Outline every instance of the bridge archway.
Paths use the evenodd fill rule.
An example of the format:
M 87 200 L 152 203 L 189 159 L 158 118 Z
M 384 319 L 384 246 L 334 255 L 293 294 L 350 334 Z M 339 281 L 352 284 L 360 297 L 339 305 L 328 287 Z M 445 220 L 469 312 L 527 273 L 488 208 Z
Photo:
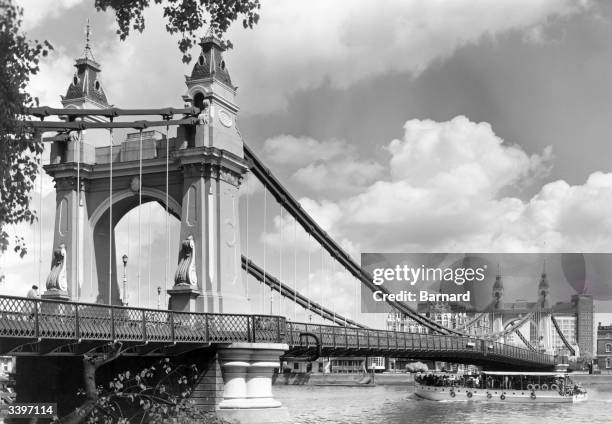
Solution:
M 162 190 L 152 187 L 142 187 L 140 195 L 134 186 L 115 192 L 112 197 L 112 217 L 113 239 L 109 238 L 111 197 L 107 196 L 94 210 L 89 220 L 89 226 L 92 230 L 91 250 L 89 256 L 83 259 L 86 264 L 85 273 L 89 272 L 89 284 L 81 289 L 83 299 L 104 303 L 109 303 L 109 286 L 111 295 L 110 299 L 112 303 L 117 303 L 119 298 L 123 304 L 127 301 L 125 291 L 122 286 L 122 278 L 120 258 L 126 252 L 123 247 L 119 252 L 116 245 L 126 236 L 116 230 L 122 220 L 139 209 L 149 207 L 154 202 L 162 207 L 156 211 L 165 213 L 166 205 L 166 195 Z M 163 255 L 169 266 L 173 268 L 176 264 L 178 245 L 176 239 L 168 248 L 166 239 L 166 245 L 161 246 L 155 256 Z M 181 218 L 181 203 L 172 196 L 167 195 L 167 206 L 168 214 L 180 222 Z M 139 256 L 128 258 L 131 269 L 138 269 L 142 271 L 142 267 L 153 266 L 146 260 L 142 260 Z M 150 249 L 148 238 L 143 239 L 139 237 L 130 242 L 134 245 L 141 242 L 138 252 L 143 248 Z M 150 218 L 148 213 L 143 222 L 144 227 L 138 226 L 138 232 L 146 231 Z M 132 291 L 137 279 L 132 277 L 128 279 L 127 291 Z M 157 278 L 157 283 L 165 289 L 169 281 L 161 281 Z M 109 260 L 113 260 L 110 266 L 111 273 L 109 275 Z M 137 290 L 140 294 L 140 283 Z M 135 275 L 141 275 L 139 270 Z M 134 295 L 129 298 L 135 299 Z

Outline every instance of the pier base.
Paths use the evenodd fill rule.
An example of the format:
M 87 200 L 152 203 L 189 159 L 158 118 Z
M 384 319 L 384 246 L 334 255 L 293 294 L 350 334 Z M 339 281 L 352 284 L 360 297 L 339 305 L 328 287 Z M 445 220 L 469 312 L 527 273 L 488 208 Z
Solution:
M 279 358 L 288 348 L 286 344 L 266 343 L 235 343 L 218 351 L 224 384 L 223 398 L 217 408 L 218 416 L 235 421 L 241 424 L 260 423 L 281 423 L 288 422 L 289 416 L 287 409 L 278 401 L 274 397 L 272 391 L 272 376 L 275 368 L 280 368 Z

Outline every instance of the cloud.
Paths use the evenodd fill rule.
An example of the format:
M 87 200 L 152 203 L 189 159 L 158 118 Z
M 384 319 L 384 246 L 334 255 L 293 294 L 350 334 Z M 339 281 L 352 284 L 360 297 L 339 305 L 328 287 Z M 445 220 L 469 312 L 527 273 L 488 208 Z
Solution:
M 75 72 L 74 63 L 74 59 L 68 55 L 63 47 L 59 46 L 49 52 L 47 57 L 41 58 L 39 72 L 35 75 L 31 76 L 28 88 L 31 95 L 38 98 L 41 106 L 61 107 L 60 95 L 65 95 L 73 74 Z
M 301 198 L 302 205 L 333 238 L 348 247 L 352 253 L 363 251 L 478 251 L 504 252 L 609 251 L 612 244 L 612 220 L 608 212 L 612 207 L 612 173 L 594 172 L 582 185 L 571 185 L 562 180 L 546 183 L 528 199 L 509 196 L 508 192 L 520 193 L 524 184 L 533 184 L 550 171 L 553 150 L 548 146 L 539 154 L 527 154 L 522 148 L 505 142 L 496 135 L 489 124 L 472 122 L 462 115 L 449 121 L 413 120 L 406 122 L 403 137 L 390 142 L 386 147 L 390 157 L 387 166 L 391 177 L 368 184 L 357 193 L 332 202 Z M 276 245 L 284 225 L 279 221 L 275 227 L 276 233 L 267 235 L 265 242 Z
M 56 17 L 80 3 L 84 0 L 57 0 L 51 1 L 29 0 L 17 0 L 16 3 L 24 9 L 23 22 L 23 28 L 27 30 L 35 27 L 45 20 Z
M 346 152 L 349 147 L 344 141 L 338 140 L 330 140 L 321 142 L 309 137 L 297 137 L 289 135 L 281 135 L 265 140 L 263 150 L 265 157 L 274 163 L 281 164 L 303 166 L 319 160 L 327 161 Z
M 269 1 L 262 2 L 260 23 L 252 30 L 244 30 L 237 24 L 230 34 L 236 48 L 228 54 L 230 67 L 235 82 L 244 88 L 243 107 L 249 113 L 261 113 L 285 107 L 289 96 L 328 83 L 335 88 L 345 88 L 363 79 L 399 72 L 409 72 L 417 76 L 434 61 L 451 56 L 458 47 L 479 42 L 484 37 L 493 37 L 508 31 L 533 32 L 536 27 L 543 27 L 552 19 L 576 13 L 588 7 L 589 3 L 566 0 L 500 0 L 493 2 L 485 0 L 461 0 L 450 2 L 424 1 L 353 1 L 348 8 L 346 3 L 321 0 L 302 2 Z
M 282 109 L 292 95 L 327 83 L 336 88 L 346 88 L 364 79 L 402 72 L 418 75 L 434 61 L 449 57 L 461 46 L 476 43 L 484 37 L 493 37 L 512 30 L 528 33 L 544 27 L 552 18 L 577 13 L 588 7 L 590 3 L 565 0 L 500 0 L 493 3 L 485 0 L 459 0 L 449 4 L 416 1 L 352 2 L 349 9 L 344 2 L 330 2 L 322 0 L 285 2 L 277 0 L 266 0 L 262 5 L 260 23 L 252 30 L 245 30 L 237 23 L 228 34 L 236 47 L 226 53 L 228 66 L 234 83 L 241 87 L 238 101 L 246 114 L 259 114 Z M 167 34 L 160 5 L 151 5 L 144 12 L 147 26 L 143 33 L 134 32 L 122 43 L 114 36 L 106 40 L 94 40 L 94 54 L 102 66 L 102 83 L 112 104 L 124 106 L 178 105 L 182 103 L 180 96 L 185 90 L 183 74 L 190 72 L 192 65 L 183 65 L 177 46 L 178 36 Z M 78 0 L 33 3 L 24 0 L 27 28 L 39 25 L 76 5 Z M 56 79 L 60 93 L 65 92 L 67 81 L 63 74 Z M 55 64 L 58 72 L 72 73 L 72 68 L 65 63 Z M 116 24 L 113 20 L 107 31 L 99 33 L 114 34 Z M 81 51 L 68 55 L 71 59 Z
M 490 125 L 484 122 L 478 123 L 471 122 L 465 116 L 458 116 L 451 120 L 440 123 L 429 120 L 410 120 L 404 125 L 405 134 L 402 140 L 393 140 L 387 148 L 391 154 L 390 170 L 393 181 L 405 181 L 415 188 L 427 188 L 434 187 L 464 196 L 485 195 L 490 196 L 495 194 L 501 189 L 525 180 L 529 176 L 547 173 L 546 163 L 550 161 L 552 151 L 550 147 L 546 148 L 542 155 L 529 156 L 518 146 L 503 144 L 503 140 L 495 135 Z
M 382 176 L 384 169 L 380 164 L 370 160 L 358 160 L 356 148 L 343 140 L 334 139 L 323 141 L 319 141 L 309 137 L 297 137 L 289 135 L 282 135 L 265 140 L 263 149 L 266 160 L 275 164 L 291 168 L 300 167 L 289 177 L 304 187 L 320 193 L 347 193 L 364 186 Z
M 311 164 L 296 171 L 291 178 L 305 186 L 313 190 L 321 192 L 331 191 L 336 192 L 347 192 L 356 190 L 360 187 L 364 186 L 382 175 L 383 171 L 383 167 L 378 163 L 371 161 L 358 161 L 351 157 L 345 157 L 341 160 L 328 163 Z

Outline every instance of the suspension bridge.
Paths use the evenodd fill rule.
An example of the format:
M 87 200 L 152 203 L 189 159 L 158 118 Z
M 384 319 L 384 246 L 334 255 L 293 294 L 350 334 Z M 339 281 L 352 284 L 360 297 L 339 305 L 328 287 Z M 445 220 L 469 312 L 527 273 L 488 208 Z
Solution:
M 308 249 L 308 275 L 305 284 L 297 284 L 298 249 L 293 245 L 293 258 L 281 249 L 277 276 L 273 274 L 265 244 L 249 249 L 249 230 L 241 235 L 241 225 L 254 225 L 247 195 L 244 221 L 240 223 L 239 188 L 249 174 L 263 186 L 263 231 L 265 235 L 271 201 L 276 203 L 281 222 L 292 220 L 295 245 L 298 228 L 321 252 L 320 266 L 333 273 L 337 268 L 355 284 L 354 309 L 358 309 L 359 290 L 386 292 L 384 287 L 373 284 L 372 278 L 308 213 L 245 142 L 236 124 L 239 107 L 220 41 L 208 36 L 191 74 L 186 77 L 187 91 L 184 108 L 123 109 L 110 106 L 100 82 L 100 65 L 87 54 L 76 62 L 77 71 L 62 101 L 64 108 L 37 107 L 27 111 L 32 118 L 22 123 L 51 145 L 49 162 L 43 169 L 54 181 L 57 196 L 51 269 L 45 279 L 42 299 L 0 296 L 0 353 L 17 356 L 24 364 L 39 360 L 49 364 L 57 359 L 109 354 L 109 349 L 118 351 L 116 362 L 125 357 L 175 356 L 194 351 L 204 352 L 217 379 L 200 383 L 207 395 L 199 401 L 203 407 L 234 412 L 246 422 L 253 411 L 283 409 L 273 397 L 270 380 L 282 357 L 310 359 L 323 356 L 388 356 L 449 361 L 502 369 L 547 370 L 555 367 L 555 357 L 534 347 L 519 333 L 523 346 L 504 344 L 504 338 L 538 315 L 538 323 L 550 320 L 561 334 L 552 314 L 533 309 L 505 326 L 493 308 L 452 329 L 416 312 L 415 308 L 403 302 L 389 301 L 389 307 L 427 329 L 427 334 L 374 329 L 360 323 L 358 314 L 340 313 L 329 298 L 315 301 L 310 290 L 311 254 Z M 163 292 L 166 308 L 152 309 L 141 307 L 141 294 L 141 276 L 138 272 L 138 298 L 128 306 L 125 276 L 121 290 L 117 262 L 115 227 L 130 211 L 152 201 L 164 207 L 166 243 L 158 248 L 165 258 L 163 277 L 173 286 Z M 31 401 L 33 374 L 18 365 L 18 391 L 22 401 Z M 108 132 L 108 145 L 95 145 L 87 139 L 87 129 L 102 129 Z M 171 245 L 170 217 L 180 220 L 179 247 Z M 115 143 L 115 131 L 121 129 L 137 130 L 126 141 Z M 320 323 L 298 322 L 296 310 L 319 317 Z M 491 317 L 486 333 L 472 330 L 486 316 Z M 44 378 L 58 379 L 60 375 L 49 367 Z M 90 302 L 84 302 L 86 286 L 94 289 Z M 273 314 L 272 293 L 277 293 L 278 314 Z M 259 286 L 261 302 L 254 302 L 254 283 Z M 161 128 L 161 138 L 151 138 L 151 128 Z M 249 250 L 262 257 L 262 265 L 249 256 Z M 154 116 L 159 119 L 124 119 Z M 266 290 L 271 304 L 267 311 Z M 287 272 L 293 262 L 293 273 Z

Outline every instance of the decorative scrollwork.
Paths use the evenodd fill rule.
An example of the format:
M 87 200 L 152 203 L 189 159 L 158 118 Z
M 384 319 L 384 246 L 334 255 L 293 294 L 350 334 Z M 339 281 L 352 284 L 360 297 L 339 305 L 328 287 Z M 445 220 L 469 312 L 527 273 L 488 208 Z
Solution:
M 181 248 L 179 263 L 174 277 L 175 285 L 197 285 L 197 278 L 195 264 L 194 251 L 195 243 L 192 235 L 190 235 L 187 239 L 183 240 Z
M 53 253 L 53 258 L 51 270 L 46 281 L 46 286 L 47 290 L 65 291 L 67 290 L 66 267 L 66 249 L 65 244 L 62 243 Z

